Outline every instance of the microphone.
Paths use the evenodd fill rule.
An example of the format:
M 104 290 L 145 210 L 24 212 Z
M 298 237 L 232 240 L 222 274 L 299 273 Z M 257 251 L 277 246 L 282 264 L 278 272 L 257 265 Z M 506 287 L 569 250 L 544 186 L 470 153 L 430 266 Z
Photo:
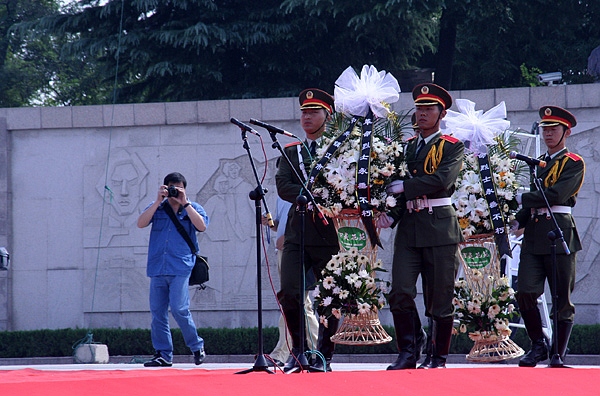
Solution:
M 545 161 L 534 158 L 520 154 L 514 151 L 511 151 L 509 155 L 510 158 L 520 160 L 525 162 L 529 165 L 533 166 L 537 165 L 543 168 L 547 165 Z
M 295 135 L 282 129 L 278 127 L 273 126 L 264 122 L 254 119 L 250 119 L 250 123 L 264 128 L 268 130 L 269 132 L 282 134 L 286 136 L 298 139 Z
M 252 128 L 242 122 L 241 122 L 235 118 L 231 118 L 230 121 L 232 123 L 236 125 L 242 129 L 242 130 L 247 131 L 259 137 L 260 137 L 260 134 Z

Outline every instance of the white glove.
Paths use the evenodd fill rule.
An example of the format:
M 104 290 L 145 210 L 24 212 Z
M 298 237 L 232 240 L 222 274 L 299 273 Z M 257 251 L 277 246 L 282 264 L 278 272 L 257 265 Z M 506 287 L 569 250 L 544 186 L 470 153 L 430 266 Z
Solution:
M 394 223 L 394 219 L 390 216 L 385 213 L 381 213 L 376 222 L 376 226 L 379 228 L 389 228 Z
M 518 231 L 520 225 L 518 221 L 516 220 L 512 220 L 510 223 L 509 228 L 510 232 L 514 233 L 517 231 Z
M 389 194 L 399 194 L 404 192 L 403 180 L 396 180 L 394 181 L 393 181 L 387 186 L 386 191 Z

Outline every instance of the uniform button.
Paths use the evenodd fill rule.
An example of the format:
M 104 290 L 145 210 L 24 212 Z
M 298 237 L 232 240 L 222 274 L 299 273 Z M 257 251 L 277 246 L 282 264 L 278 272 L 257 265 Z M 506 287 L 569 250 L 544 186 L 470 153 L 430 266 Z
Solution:
M 417 170 L 413 170 L 413 174 L 416 174 L 417 172 Z

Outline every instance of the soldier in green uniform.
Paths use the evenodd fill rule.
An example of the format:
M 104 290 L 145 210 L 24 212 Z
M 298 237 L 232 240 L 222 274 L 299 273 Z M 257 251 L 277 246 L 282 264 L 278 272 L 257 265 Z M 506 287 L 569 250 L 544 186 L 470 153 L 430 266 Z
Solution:
M 548 359 L 549 348 L 543 332 L 540 312 L 537 306 L 537 300 L 544 291 L 545 280 L 548 280 L 552 293 L 556 293 L 558 300 L 557 306 L 558 318 L 557 349 L 560 356 L 564 359 L 573 323 L 575 309 L 570 297 L 575 283 L 576 252 L 581 250 L 581 245 L 571 210 L 575 204 L 577 194 L 583 182 L 585 170 L 584 161 L 579 155 L 569 152 L 566 146 L 566 141 L 576 123 L 575 117 L 565 109 L 553 106 L 543 106 L 539 111 L 544 142 L 548 149 L 546 155 L 540 157 L 547 162 L 545 167 L 536 167 L 535 171 L 542 184 L 546 196 L 571 254 L 566 254 L 561 242 L 557 240 L 556 255 L 558 274 L 556 287 L 552 281 L 552 260 L 550 252 L 551 243 L 547 235 L 556 228 L 549 215 L 541 192 L 532 184 L 529 192 L 519 197 L 523 207 L 517 214 L 518 228 L 524 228 L 524 237 L 522 242 L 518 275 L 518 290 L 516 297 L 523 320 L 532 343 L 532 349 L 519 361 L 519 366 L 533 367 L 542 361 Z
M 301 220 L 295 200 L 303 191 L 311 164 L 311 157 L 315 153 L 309 154 L 319 142 L 324 131 L 326 122 L 333 111 L 334 100 L 332 96 L 322 90 L 314 89 L 306 89 L 300 93 L 299 98 L 301 110 L 301 124 L 306 136 L 306 141 L 289 144 L 284 149 L 302 181 L 297 178 L 287 161 L 281 161 L 276 177 L 277 192 L 281 198 L 293 204 L 288 214 L 281 264 L 281 288 L 278 295 L 293 343 L 292 352 L 283 370 L 287 372 L 298 368 L 298 356 L 304 353 L 300 348 L 300 333 L 305 321 L 301 315 L 305 291 L 300 288 L 301 280 L 306 274 L 302 272 L 301 253 Z M 307 209 L 305 217 L 304 252 L 305 256 L 304 269 L 307 273 L 312 272 L 318 281 L 321 277 L 321 272 L 333 255 L 339 253 L 339 244 L 336 230 L 331 220 L 326 226 L 314 211 Z M 322 359 L 318 358 L 311 371 L 331 371 L 330 364 L 334 350 L 334 343 L 329 339 L 337 332 L 338 320 L 333 317 L 328 319 L 328 326 L 319 325 L 318 349 L 323 355 L 326 361 L 324 366 Z
M 387 190 L 391 194 L 402 194 L 406 202 L 406 210 L 400 218 L 393 213 L 381 215 L 378 221 L 380 228 L 397 224 L 392 269 L 392 285 L 389 301 L 394 323 L 399 356 L 387 370 L 415 369 L 425 340 L 415 302 L 417 291 L 416 284 L 418 276 L 422 276 L 425 307 L 432 320 L 431 338 L 432 342 L 430 360 L 418 368 L 444 368 L 450 345 L 453 323 L 453 299 L 455 275 L 459 264 L 458 245 L 463 239 L 454 209 L 449 200 L 454 190 L 454 184 L 461 168 L 464 154 L 464 144 L 453 136 L 442 135 L 439 125 L 453 101 L 448 91 L 434 84 L 429 83 L 416 86 L 412 93 L 416 109 L 416 118 L 421 134 L 409 140 L 406 150 L 406 156 L 410 178 L 391 182 Z

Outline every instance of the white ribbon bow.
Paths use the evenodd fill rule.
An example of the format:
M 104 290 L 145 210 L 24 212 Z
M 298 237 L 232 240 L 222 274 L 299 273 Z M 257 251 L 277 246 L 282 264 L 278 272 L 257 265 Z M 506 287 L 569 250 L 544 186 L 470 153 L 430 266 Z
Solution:
M 475 103 L 466 99 L 456 99 L 455 102 L 459 112 L 447 110 L 447 114 L 444 118 L 446 129 L 455 137 L 463 141 L 470 141 L 470 150 L 476 153 L 487 152 L 486 145 L 494 143 L 494 138 L 510 127 L 510 121 L 506 120 L 506 107 L 504 101 L 487 111 L 475 110 Z
M 374 66 L 370 66 L 364 65 L 362 69 L 360 79 L 352 67 L 348 67 L 338 78 L 335 83 L 334 93 L 336 110 L 352 116 L 366 116 L 370 107 L 376 117 L 385 117 L 389 112 L 385 105 L 398 101 L 400 89 L 398 82 L 391 74 L 384 71 L 379 72 Z

